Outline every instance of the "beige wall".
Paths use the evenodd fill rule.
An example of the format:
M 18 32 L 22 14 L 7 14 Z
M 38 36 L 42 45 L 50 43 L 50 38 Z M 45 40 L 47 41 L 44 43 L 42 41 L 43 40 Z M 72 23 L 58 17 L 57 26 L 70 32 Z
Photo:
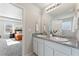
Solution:
M 32 52 L 33 49 L 32 46 L 33 48 L 32 43 L 32 33 L 36 32 L 35 31 L 35 25 L 36 21 L 40 26 L 40 16 L 41 18 L 40 14 L 41 10 L 32 4 L 26 4 L 26 6 L 24 6 L 23 15 L 23 29 L 24 27 L 23 31 L 24 29 L 23 33 L 24 37 L 23 38 L 23 55 L 30 55 Z
M 41 29 L 43 30 L 41 30 L 43 33 L 44 29 L 44 25 L 45 27 L 45 31 L 48 32 L 49 31 L 48 27 L 49 29 L 49 25 L 51 18 L 52 17 L 48 14 L 44 12 L 43 13 L 41 22 L 42 22 L 41 26 L 42 25 Z
M 32 42 L 32 33 L 36 32 L 35 31 L 35 25 L 37 22 L 39 30 L 38 32 L 42 32 L 43 31 L 43 27 L 44 23 L 46 26 L 46 31 L 48 31 L 48 30 L 49 16 L 46 14 L 44 12 L 42 16 L 41 13 L 43 11 L 36 6 L 30 3 L 31 4 L 26 3 L 28 4 L 19 4 L 19 6 L 23 8 L 23 47 L 22 45 L 23 49 L 23 55 L 28 55 L 32 54 L 33 47 Z
M 36 6 L 32 4 L 26 4 L 26 6 L 24 6 L 24 9 L 23 16 L 24 14 L 23 19 L 24 17 L 23 22 L 24 22 L 23 24 L 24 32 L 23 30 L 24 34 L 23 40 L 24 38 L 23 43 L 23 55 L 30 55 L 31 54 L 33 49 L 32 42 L 32 33 L 36 32 L 35 31 L 35 23 L 38 23 L 39 32 L 42 32 L 43 30 L 43 26 L 45 23 L 46 29 L 47 32 L 48 30 L 48 24 L 50 20 L 50 16 L 48 14 L 44 13 L 41 15 L 42 10 L 40 9 Z

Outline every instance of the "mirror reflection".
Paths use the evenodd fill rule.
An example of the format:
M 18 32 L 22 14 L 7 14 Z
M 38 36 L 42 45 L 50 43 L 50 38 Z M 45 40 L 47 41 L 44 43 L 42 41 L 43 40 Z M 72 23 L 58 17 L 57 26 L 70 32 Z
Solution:
M 48 30 L 49 32 L 52 33 L 53 35 L 59 35 L 59 36 L 69 36 L 70 37 L 70 34 L 73 34 L 71 36 L 77 31 L 77 27 L 78 27 L 77 21 L 78 21 L 77 12 L 75 8 L 76 6 L 75 6 L 75 3 L 72 4 L 59 4 L 59 6 L 57 6 L 57 8 L 55 10 L 52 10 L 51 11 L 49 10 L 48 12 L 46 12 L 50 16 L 50 22 L 48 23 L 49 26 L 48 27 L 49 29 Z M 49 8 L 52 9 L 52 8 Z M 61 6 L 63 6 L 61 7 Z M 58 8 L 59 7 L 59 8 Z M 64 7 L 65 7 L 65 8 Z

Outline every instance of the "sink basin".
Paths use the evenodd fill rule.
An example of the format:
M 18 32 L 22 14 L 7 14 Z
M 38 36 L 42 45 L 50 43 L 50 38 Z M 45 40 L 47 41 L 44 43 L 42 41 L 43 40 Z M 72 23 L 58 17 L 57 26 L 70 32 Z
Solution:
M 36 35 L 39 37 L 47 37 L 47 35 Z
M 65 38 L 55 37 L 50 37 L 50 41 L 51 40 L 62 42 L 68 42 L 69 40 Z

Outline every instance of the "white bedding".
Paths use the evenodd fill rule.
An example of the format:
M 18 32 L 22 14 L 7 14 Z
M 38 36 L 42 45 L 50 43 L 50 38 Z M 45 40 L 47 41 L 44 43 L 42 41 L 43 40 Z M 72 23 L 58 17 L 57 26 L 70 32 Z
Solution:
M 21 41 L 16 41 L 11 39 L 7 39 L 6 41 L 8 46 L 11 46 L 15 44 L 19 44 L 20 42 Z
M 21 56 L 22 54 L 22 42 L 18 41 L 15 41 L 11 39 L 0 39 L 0 56 Z

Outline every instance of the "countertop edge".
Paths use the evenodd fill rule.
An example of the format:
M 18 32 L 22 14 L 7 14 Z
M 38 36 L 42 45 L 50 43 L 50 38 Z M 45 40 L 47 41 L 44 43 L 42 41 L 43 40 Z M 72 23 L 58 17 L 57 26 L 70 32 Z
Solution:
M 70 47 L 79 49 L 79 47 L 76 47 L 76 46 L 63 43 L 52 40 L 49 39 L 51 38 L 45 37 L 40 37 L 36 36 L 40 34 L 38 34 L 32 34 L 32 37 L 39 38 L 45 40 L 52 42 L 53 42 L 63 45 Z

